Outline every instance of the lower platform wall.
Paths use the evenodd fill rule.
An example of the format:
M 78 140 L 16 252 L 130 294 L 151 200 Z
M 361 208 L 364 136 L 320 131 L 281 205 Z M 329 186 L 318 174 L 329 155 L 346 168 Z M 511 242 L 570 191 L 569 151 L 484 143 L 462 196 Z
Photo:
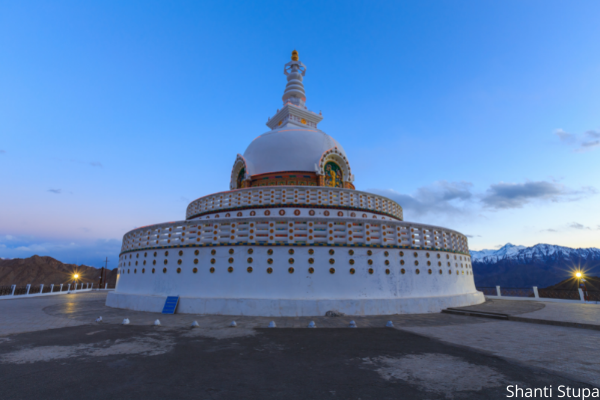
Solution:
M 327 311 L 334 310 L 342 312 L 348 315 L 381 315 L 427 313 L 435 313 L 449 307 L 458 307 L 479 304 L 485 301 L 483 293 L 477 291 L 472 293 L 444 296 L 380 299 L 321 299 L 301 300 L 225 298 L 207 298 L 181 297 L 176 313 L 193 314 L 222 315 L 271 316 L 324 316 Z M 155 296 L 110 292 L 107 297 L 106 305 L 111 307 L 151 312 L 161 312 L 167 296 Z

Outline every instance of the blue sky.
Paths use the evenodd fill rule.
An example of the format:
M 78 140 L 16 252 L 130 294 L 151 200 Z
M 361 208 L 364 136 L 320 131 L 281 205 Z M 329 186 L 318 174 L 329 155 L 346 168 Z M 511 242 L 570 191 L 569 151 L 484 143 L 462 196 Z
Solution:
M 357 188 L 388 195 L 404 207 L 406 220 L 449 226 L 469 235 L 472 249 L 494 248 L 508 242 L 525 245 L 546 243 L 577 247 L 600 247 L 600 23 L 600 2 L 595 1 L 269 2 L 169 2 L 133 1 L 73 2 L 0 1 L 0 257 L 10 258 L 49 254 L 63 261 L 99 266 L 106 256 L 116 265 L 122 235 L 133 227 L 183 219 L 188 202 L 200 196 L 227 189 L 233 160 L 255 137 L 267 131 L 266 121 L 279 107 L 286 80 L 281 70 L 295 48 L 308 69 L 305 81 L 308 107 L 325 117 L 319 127 L 344 145 L 355 175 Z

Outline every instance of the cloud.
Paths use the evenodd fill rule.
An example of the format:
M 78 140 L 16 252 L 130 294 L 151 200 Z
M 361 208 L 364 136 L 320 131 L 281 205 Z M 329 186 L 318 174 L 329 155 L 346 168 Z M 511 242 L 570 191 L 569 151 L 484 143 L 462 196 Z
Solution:
M 546 229 L 539 231 L 542 232 L 551 232 L 555 233 L 558 232 L 557 230 L 553 229 Z
M 576 135 L 569 133 L 566 132 L 562 129 L 558 129 L 554 131 L 557 136 L 558 136 L 561 141 L 561 142 L 568 143 L 575 143 L 576 141 Z
M 392 189 L 381 190 L 375 189 L 370 191 L 387 197 L 395 201 L 403 207 L 404 211 L 409 211 L 411 215 L 422 216 L 428 214 L 464 214 L 466 211 L 464 204 L 473 198 L 471 191 L 473 185 L 469 182 L 456 182 L 438 181 L 431 185 L 418 188 L 412 195 L 403 194 Z
M 581 143 L 581 147 L 580 148 L 575 150 L 577 152 L 583 152 L 587 151 L 592 148 L 600 146 L 600 140 L 594 140 L 596 141 L 585 142 Z
M 480 235 L 472 235 L 466 234 L 465 236 L 469 238 L 479 237 L 483 237 Z
M 50 189 L 47 191 L 53 193 L 57 194 L 61 194 L 62 193 L 62 189 Z
M 593 228 L 588 227 L 576 222 L 572 222 L 574 223 L 569 224 L 569 227 L 574 229 L 583 230 L 590 230 Z
M 4 154 L 7 152 L 4 150 L 0 149 L 0 154 Z
M 579 137 L 578 135 L 569 133 L 562 129 L 558 129 L 554 132 L 559 138 L 561 142 L 567 145 L 575 145 L 579 146 L 572 151 L 579 153 L 590 151 L 597 147 L 600 147 L 600 132 L 593 130 L 589 130 Z
M 557 202 L 562 200 L 567 201 L 577 200 L 583 196 L 595 193 L 595 189 L 588 187 L 583 188 L 579 191 L 569 190 L 562 185 L 557 183 L 544 181 L 536 182 L 514 183 L 504 183 L 492 184 L 481 199 L 482 203 L 488 208 L 497 209 L 505 209 L 520 208 L 534 200 L 543 200 Z
M 595 131 L 591 130 L 589 130 L 585 132 L 585 135 L 590 137 L 593 138 L 600 138 L 600 132 Z
M 93 167 L 97 167 L 102 168 L 103 166 L 101 162 L 97 161 L 93 161 L 89 162 L 87 161 L 83 161 L 72 159 L 69 161 L 76 163 L 89 165 Z

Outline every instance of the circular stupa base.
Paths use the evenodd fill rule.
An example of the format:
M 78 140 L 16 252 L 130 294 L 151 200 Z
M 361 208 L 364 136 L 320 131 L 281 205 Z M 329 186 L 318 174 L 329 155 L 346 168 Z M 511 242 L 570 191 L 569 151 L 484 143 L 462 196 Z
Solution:
M 177 313 L 192 314 L 221 315 L 269 316 L 324 316 L 327 311 L 335 311 L 354 316 L 429 313 L 435 313 L 450 307 L 457 307 L 480 304 L 485 301 L 483 293 L 476 291 L 471 293 L 453 295 L 379 299 L 277 299 L 241 298 L 215 298 L 181 297 L 177 309 Z M 111 307 L 129 309 L 137 311 L 162 312 L 167 296 L 144 295 L 110 292 L 107 298 L 106 305 Z

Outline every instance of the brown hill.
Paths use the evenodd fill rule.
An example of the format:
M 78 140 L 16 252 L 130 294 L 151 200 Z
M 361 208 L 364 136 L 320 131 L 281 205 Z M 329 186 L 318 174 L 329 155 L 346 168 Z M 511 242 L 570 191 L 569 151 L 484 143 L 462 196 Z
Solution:
M 6 286 L 14 284 L 18 286 L 22 286 L 27 284 L 36 285 L 43 284 L 47 285 L 54 284 L 64 284 L 73 282 L 73 276 L 76 272 L 79 275 L 78 282 L 99 284 L 100 270 L 90 266 L 70 264 L 65 264 L 51 257 L 35 255 L 25 259 L 14 259 L 6 260 L 0 259 L 0 286 Z M 106 272 L 106 282 L 114 287 L 116 281 L 117 269 Z

